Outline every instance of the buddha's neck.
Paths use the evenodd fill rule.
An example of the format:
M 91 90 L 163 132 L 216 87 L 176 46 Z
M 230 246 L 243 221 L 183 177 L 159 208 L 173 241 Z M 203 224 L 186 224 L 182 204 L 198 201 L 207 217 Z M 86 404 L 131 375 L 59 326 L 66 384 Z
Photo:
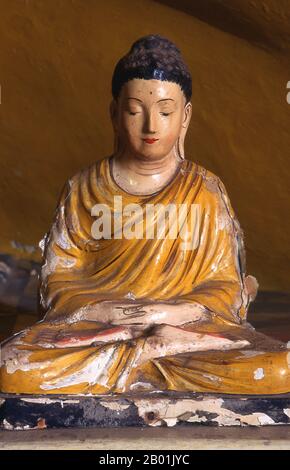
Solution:
M 129 193 L 138 194 L 148 194 L 161 189 L 172 177 L 176 171 L 179 163 L 173 151 L 165 156 L 155 160 L 138 158 L 134 156 L 124 154 L 114 157 L 113 174 L 114 178 L 120 187 Z
M 173 152 L 172 152 L 156 160 L 138 158 L 129 154 L 129 155 L 122 154 L 114 160 L 118 161 L 119 167 L 131 173 L 135 173 L 137 175 L 141 175 L 146 177 L 150 177 L 158 175 L 164 173 L 168 174 L 172 169 L 176 169 L 176 157 Z

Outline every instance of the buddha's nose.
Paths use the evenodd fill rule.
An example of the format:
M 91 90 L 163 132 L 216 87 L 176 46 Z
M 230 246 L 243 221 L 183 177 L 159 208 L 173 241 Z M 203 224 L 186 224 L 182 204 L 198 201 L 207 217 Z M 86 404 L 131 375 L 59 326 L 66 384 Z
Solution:
M 156 120 L 155 116 L 153 112 L 149 112 L 151 113 L 147 113 L 144 125 L 144 134 L 155 134 L 156 132 Z

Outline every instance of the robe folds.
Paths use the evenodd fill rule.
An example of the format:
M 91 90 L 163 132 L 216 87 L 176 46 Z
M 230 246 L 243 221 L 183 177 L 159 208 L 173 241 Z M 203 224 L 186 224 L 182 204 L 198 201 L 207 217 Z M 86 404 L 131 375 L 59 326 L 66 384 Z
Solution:
M 290 352 L 284 344 L 258 333 L 247 322 L 247 312 L 250 300 L 245 284 L 246 273 L 243 234 L 222 180 L 211 172 L 189 160 L 183 160 L 169 183 L 159 191 L 150 195 L 133 195 L 120 188 L 113 178 L 110 157 L 105 157 L 78 172 L 67 181 L 62 190 L 54 215 L 52 226 L 40 243 L 43 254 L 43 261 L 40 278 L 40 292 L 41 306 L 45 313 L 44 319 L 9 339 L 2 345 L 1 392 L 37 394 L 99 394 L 165 390 L 252 394 L 274 394 L 290 392 Z M 230 350 L 214 350 L 183 353 L 153 358 L 139 365 L 138 361 L 147 340 L 146 334 L 134 339 L 63 348 L 36 343 L 34 338 L 44 328 L 56 331 L 64 328 L 78 331 L 92 328 L 92 322 L 84 319 L 84 312 L 98 303 L 109 300 L 128 301 L 197 302 L 206 308 L 209 316 L 206 320 L 193 322 L 184 327 L 189 331 L 248 341 L 248 346 Z M 177 226 L 177 236 L 172 236 L 169 223 L 164 223 L 158 237 L 156 231 L 148 237 L 148 227 L 155 230 L 161 210 L 171 204 L 186 211 L 186 224 Z M 139 208 L 136 223 L 138 237 L 125 236 L 120 227 L 124 227 L 124 208 Z M 100 205 L 106 206 L 112 217 L 103 237 L 96 237 L 93 228 Z M 100 320 L 93 323 L 95 329 L 109 328 Z M 148 206 L 156 208 L 150 220 L 146 211 Z M 113 224 L 123 218 L 118 232 Z

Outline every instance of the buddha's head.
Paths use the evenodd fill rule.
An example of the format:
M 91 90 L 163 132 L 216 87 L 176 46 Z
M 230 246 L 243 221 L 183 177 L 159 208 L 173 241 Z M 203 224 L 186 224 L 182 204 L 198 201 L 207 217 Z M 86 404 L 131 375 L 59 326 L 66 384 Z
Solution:
M 115 68 L 112 80 L 112 91 L 113 99 L 110 107 L 111 117 L 115 134 L 115 153 L 128 152 L 138 158 L 154 160 L 162 157 L 172 152 L 179 158 L 184 158 L 184 140 L 190 120 L 192 111 L 191 99 L 192 89 L 191 76 L 178 48 L 171 41 L 158 35 L 150 35 L 141 38 L 134 42 L 129 52 L 119 60 Z M 151 143 L 144 139 L 158 139 Z

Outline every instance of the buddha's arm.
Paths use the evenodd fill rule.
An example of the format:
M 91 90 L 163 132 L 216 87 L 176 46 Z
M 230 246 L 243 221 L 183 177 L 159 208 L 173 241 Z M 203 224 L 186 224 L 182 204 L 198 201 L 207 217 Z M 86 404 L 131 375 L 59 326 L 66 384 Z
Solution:
M 198 249 L 202 263 L 198 264 L 199 274 L 193 277 L 192 290 L 180 296 L 180 300 L 187 302 L 197 302 L 206 307 L 213 321 L 230 325 L 241 324 L 246 318 L 249 302 L 254 299 L 257 291 L 257 282 L 253 276 L 246 276 L 246 266 L 243 234 L 224 185 L 219 178 L 215 177 L 206 181 L 210 188 L 204 191 L 204 212 L 208 218 L 208 225 L 204 224 L 202 228 L 201 239 L 203 240 Z

